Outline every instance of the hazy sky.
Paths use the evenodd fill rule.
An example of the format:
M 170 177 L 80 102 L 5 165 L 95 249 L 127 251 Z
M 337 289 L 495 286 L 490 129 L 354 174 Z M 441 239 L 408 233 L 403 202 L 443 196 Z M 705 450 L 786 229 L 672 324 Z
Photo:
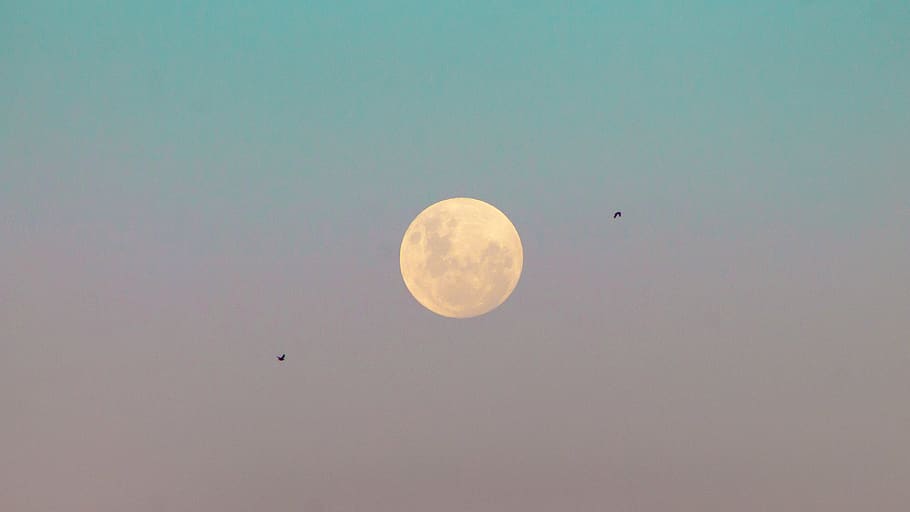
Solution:
M 42 2 L 4 0 L 0 2 L 0 510 L 21 512 L 230 512 L 265 511 L 369 512 L 732 511 L 905 511 L 910 495 L 910 4 L 902 0 L 722 1 L 268 2 Z M 524 274 L 510 300 L 487 316 L 461 321 L 434 316 L 411 299 L 399 275 L 398 247 L 407 224 L 427 205 L 455 195 L 490 201 L 510 217 L 525 243 Z

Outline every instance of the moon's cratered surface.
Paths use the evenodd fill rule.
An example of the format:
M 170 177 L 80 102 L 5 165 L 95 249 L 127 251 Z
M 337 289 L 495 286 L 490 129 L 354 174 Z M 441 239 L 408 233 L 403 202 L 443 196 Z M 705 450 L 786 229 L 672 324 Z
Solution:
M 521 274 L 523 262 L 523 248 L 517 231 L 508 218 L 495 207 L 482 201 L 469 198 L 450 198 L 429 206 L 416 217 L 405 232 L 400 251 L 400 264 L 402 276 L 409 291 L 420 304 L 439 315 L 455 318 L 466 318 L 485 314 L 502 304 L 515 289 Z

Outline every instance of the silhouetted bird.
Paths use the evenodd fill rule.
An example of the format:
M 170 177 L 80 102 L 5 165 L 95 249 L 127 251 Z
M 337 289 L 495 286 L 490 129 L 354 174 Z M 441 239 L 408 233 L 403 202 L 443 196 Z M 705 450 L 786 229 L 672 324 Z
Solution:
M 620 211 L 616 211 L 613 216 L 614 219 L 621 217 L 622 213 Z
M 280 356 L 276 356 L 276 358 L 280 361 L 284 361 L 286 357 L 286 354 L 281 354 Z

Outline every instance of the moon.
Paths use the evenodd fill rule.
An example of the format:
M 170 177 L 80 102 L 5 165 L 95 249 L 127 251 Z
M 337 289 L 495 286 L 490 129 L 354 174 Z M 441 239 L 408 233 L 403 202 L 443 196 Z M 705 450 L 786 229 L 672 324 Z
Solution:
M 407 289 L 422 306 L 439 315 L 452 318 L 470 318 L 488 313 L 505 302 L 514 290 L 519 280 L 523 265 L 523 248 L 517 231 L 506 215 L 492 205 L 476 199 L 457 197 L 435 203 L 423 210 L 409 225 L 402 240 L 400 252 L 400 270 Z

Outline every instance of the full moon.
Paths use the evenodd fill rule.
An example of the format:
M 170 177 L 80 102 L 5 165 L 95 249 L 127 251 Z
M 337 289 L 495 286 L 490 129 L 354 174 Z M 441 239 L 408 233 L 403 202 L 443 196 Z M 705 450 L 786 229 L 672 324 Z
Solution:
M 406 287 L 419 303 L 434 313 L 451 318 L 467 318 L 482 315 L 498 307 L 511 295 L 519 280 L 523 263 L 523 248 L 517 231 L 508 218 L 497 208 L 480 200 L 468 198 L 451 198 L 436 203 L 423 210 L 410 224 L 403 237 L 400 252 L 400 268 Z

